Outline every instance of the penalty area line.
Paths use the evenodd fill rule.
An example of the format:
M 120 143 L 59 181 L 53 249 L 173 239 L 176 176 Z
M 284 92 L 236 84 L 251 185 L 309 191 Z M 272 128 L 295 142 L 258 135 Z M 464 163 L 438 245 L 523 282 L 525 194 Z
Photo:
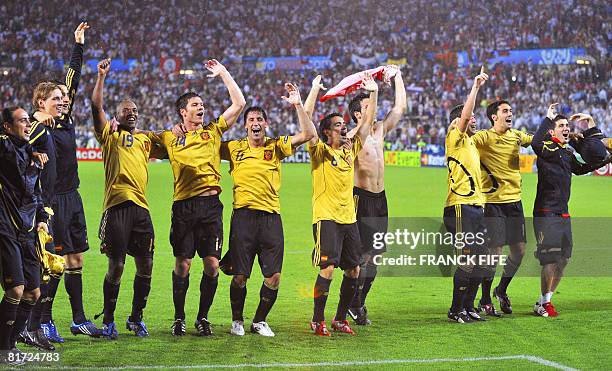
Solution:
M 224 369 L 255 368 L 259 369 L 268 368 L 291 368 L 314 367 L 337 366 L 361 366 L 384 365 L 409 364 L 429 364 L 438 363 L 488 361 L 519 360 L 523 360 L 556 369 L 566 371 L 577 371 L 577 369 L 552 361 L 539 357 L 531 355 L 512 355 L 506 356 L 451 358 L 417 359 L 397 359 L 357 361 L 318 362 L 308 363 L 283 363 L 245 364 L 224 365 L 220 364 L 214 365 L 177 365 L 173 366 L 169 365 L 142 365 L 99 367 L 79 367 L 75 366 L 57 367 L 32 367 L 35 369 L 48 369 L 79 370 L 137 370 L 168 369 L 172 370 L 195 369 Z

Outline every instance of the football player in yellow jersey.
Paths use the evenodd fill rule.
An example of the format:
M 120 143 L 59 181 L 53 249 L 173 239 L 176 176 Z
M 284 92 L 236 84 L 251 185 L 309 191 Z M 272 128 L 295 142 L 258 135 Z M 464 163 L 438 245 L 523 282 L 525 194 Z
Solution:
M 352 140 L 347 138 L 348 128 L 340 113 L 332 113 L 322 119 L 319 126 L 319 135 L 308 141 L 308 149 L 311 160 L 313 183 L 313 233 L 315 244 L 312 256 L 314 265 L 320 268 L 314 287 L 314 311 L 310 327 L 318 336 L 330 336 L 325 321 L 324 311 L 334 268 L 338 266 L 345 272 L 340 290 L 340 299 L 332 327 L 336 331 L 350 334 L 354 334 L 346 318 L 349 306 L 357 290 L 361 247 L 352 192 L 354 183 L 354 162 L 371 127 L 376 115 L 378 88 L 377 84 L 369 74 L 364 74 L 361 87 L 370 92 L 370 97 L 366 109 L 366 117 L 358 128 Z M 307 112 L 312 113 L 317 94 L 309 94 L 306 105 Z M 317 84 L 313 84 L 314 89 L 318 89 Z M 350 149 L 344 145 L 351 143 Z
M 221 158 L 230 161 L 230 170 L 233 180 L 234 201 L 230 232 L 229 249 L 220 264 L 224 272 L 233 275 L 230 287 L 230 299 L 232 311 L 232 325 L 231 334 L 240 336 L 244 335 L 244 325 L 243 310 L 247 291 L 246 284 L 251 272 L 256 254 L 264 279 L 260 291 L 260 300 L 251 327 L 251 332 L 266 336 L 275 336 L 265 320 L 276 300 L 280 281 L 284 249 L 283 229 L 280 213 L 279 192 L 281 184 L 281 160 L 293 153 L 295 149 L 315 136 L 316 130 L 310 118 L 305 112 L 298 89 L 293 84 L 284 84 L 289 96 L 281 98 L 295 107 L 301 131 L 295 135 L 273 138 L 266 137 L 265 133 L 268 123 L 266 112 L 260 107 L 249 107 L 244 114 L 244 121 L 247 137 L 242 139 L 223 142 L 221 148 Z
M 481 188 L 480 163 L 479 153 L 472 140 L 476 127 L 473 113 L 476 97 L 480 88 L 489 77 L 482 68 L 480 74 L 475 77 L 473 85 L 464 105 L 460 111 L 455 109 L 450 117 L 451 125 L 448 131 L 445 143 L 448 169 L 448 194 L 444 210 L 444 223 L 447 231 L 454 235 L 454 246 L 460 254 L 468 257 L 483 254 L 486 235 L 486 228 L 484 224 L 484 199 Z M 453 300 L 448 314 L 448 318 L 459 323 L 464 323 L 482 319 L 469 301 L 477 292 L 482 276 L 480 269 L 476 264 L 467 261 L 458 265 L 453 278 Z
M 471 137 L 480 153 L 482 175 L 483 193 L 485 197 L 485 223 L 487 227 L 489 255 L 500 256 L 504 245 L 510 245 L 510 254 L 504 267 L 504 272 L 499 284 L 494 290 L 494 295 L 498 298 L 502 311 L 507 314 L 512 314 L 512 309 L 510 300 L 506 293 L 508 285 L 520 266 L 525 252 L 526 235 L 524 214 L 521 199 L 521 177 L 519 163 L 519 154 L 520 148 L 530 146 L 533 136 L 512 128 L 513 113 L 511 105 L 506 100 L 497 100 L 487 106 L 487 116 L 493 126 L 489 129 L 479 131 Z M 495 273 L 496 265 L 485 267 L 485 275 L 482 281 L 482 295 L 478 308 L 488 315 L 500 317 L 492 302 L 490 292 Z
M 220 151 L 222 134 L 234 124 L 246 104 L 242 92 L 226 68 L 215 59 L 208 61 L 204 66 L 212 73 L 207 76 L 213 78 L 219 76 L 228 90 L 232 104 L 215 120 L 205 125 L 204 120 L 205 107 L 202 98 L 194 92 L 183 94 L 176 102 L 176 111 L 182 122 L 179 126 L 183 132 L 184 136 L 177 137 L 170 131 L 150 135 L 151 140 L 166 148 L 174 176 L 174 198 L 170 236 L 170 240 L 175 258 L 175 267 L 172 273 L 175 319 L 171 329 L 174 336 L 182 336 L 186 334 L 184 305 L 189 284 L 189 271 L 196 251 L 203 261 L 204 269 L 200 283 L 200 301 L 195 326 L 200 336 L 213 335 L 208 315 L 218 284 L 218 271 L 223 239 L 223 206 L 219 200 L 220 186 Z
M 104 211 L 100 225 L 99 234 L 101 242 L 101 251 L 109 257 L 109 263 L 103 286 L 104 298 L 103 323 L 102 336 L 111 339 L 116 339 L 118 334 L 114 320 L 114 315 L 126 254 L 133 255 L 136 267 L 134 282 L 134 294 L 131 313 L 126 322 L 126 328 L 134 332 L 136 336 L 142 337 L 150 335 L 143 321 L 143 310 L 146 305 L 150 289 L 154 247 L 154 233 L 145 193 L 148 180 L 148 162 L 152 147 L 151 141 L 146 134 L 136 132 L 138 113 L 137 105 L 130 100 L 122 100 L 117 108 L 118 131 L 113 131 L 103 108 L 103 92 L 104 82 L 112 64 L 109 58 L 98 62 L 98 75 L 91 100 L 95 134 L 102 147 L 104 160 L 105 184 Z

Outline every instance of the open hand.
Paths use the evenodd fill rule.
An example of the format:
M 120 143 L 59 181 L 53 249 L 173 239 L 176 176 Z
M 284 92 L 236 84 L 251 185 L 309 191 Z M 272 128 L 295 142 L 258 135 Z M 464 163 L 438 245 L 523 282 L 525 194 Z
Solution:
M 76 43 L 80 44 L 84 44 L 84 40 L 85 30 L 89 29 L 90 27 L 87 22 L 81 22 L 74 32 L 75 40 Z
M 285 83 L 285 88 L 288 94 L 288 97 L 284 96 L 281 97 L 283 100 L 293 105 L 298 105 L 302 103 L 300 94 L 298 88 L 294 85 L 290 83 Z
M 312 87 L 316 87 L 322 90 L 327 90 L 321 82 L 322 78 L 322 76 L 321 75 L 317 75 L 313 80 L 312 83 Z
M 172 133 L 175 137 L 180 138 L 185 137 L 188 132 L 188 131 L 183 123 L 179 123 L 175 125 L 174 125 L 171 130 Z
M 559 103 L 552 103 L 548 108 L 546 117 L 552 121 L 558 114 L 558 111 Z
M 364 89 L 370 92 L 378 91 L 378 86 L 377 84 L 369 73 L 365 72 L 362 75 L 362 82 L 359 88 Z
M 570 121 L 578 121 L 578 123 L 582 123 L 584 122 L 588 128 L 592 128 L 592 127 L 596 126 L 594 120 L 591 115 L 584 113 L 577 113 L 579 114 L 575 114 L 570 117 Z
M 117 131 L 119 126 L 119 122 L 117 121 L 115 117 L 113 117 L 110 121 L 109 123 L 110 127 L 110 132 L 112 133 Z
M 55 128 L 55 122 L 54 118 L 50 115 L 46 113 L 38 111 L 33 114 L 35 120 L 36 120 L 43 125 L 51 128 Z
M 34 152 L 32 154 L 34 158 L 34 160 L 40 164 L 42 168 L 47 163 L 49 159 L 47 154 L 46 153 Z
M 397 75 L 402 73 L 397 65 L 388 65 L 384 67 L 383 74 L 383 80 L 387 85 L 391 85 L 391 79 Z
M 215 59 L 211 59 L 213 60 L 208 60 L 205 64 L 205 68 L 209 71 L 212 73 L 206 76 L 212 78 L 216 77 L 225 72 L 227 72 L 226 68 L 219 62 Z

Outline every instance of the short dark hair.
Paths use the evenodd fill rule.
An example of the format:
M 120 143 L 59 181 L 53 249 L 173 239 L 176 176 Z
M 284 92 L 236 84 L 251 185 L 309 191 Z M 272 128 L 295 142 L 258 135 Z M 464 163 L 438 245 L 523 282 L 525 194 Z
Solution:
M 181 109 L 186 109 L 188 102 L 191 98 L 199 97 L 201 98 L 197 93 L 193 92 L 189 92 L 182 95 L 176 100 L 175 104 L 176 112 L 182 120 Z
M 510 105 L 509 101 L 503 100 L 498 100 L 488 105 L 486 111 L 487 118 L 490 120 L 491 125 L 495 124 L 492 118 L 492 115 L 496 114 L 499 106 L 503 104 L 506 104 Z
M 124 98 L 122 98 L 117 105 L 116 110 L 116 115 L 119 115 L 121 112 L 121 105 L 125 103 L 130 103 L 134 104 L 137 108 L 138 110 L 138 107 L 135 101 L 132 99 L 128 97 Z
M 555 126 L 556 126 L 556 122 L 560 120 L 562 120 L 564 119 L 569 121 L 567 117 L 563 115 L 559 114 L 558 115 L 554 117 L 552 121 L 554 125 Z
M 332 118 L 334 117 L 338 117 L 343 118 L 342 114 L 338 113 L 339 112 L 335 112 L 327 115 L 320 121 L 319 128 L 319 133 L 320 137 L 324 143 L 327 143 L 328 139 L 327 135 L 323 131 L 331 129 L 332 122 Z
M 3 109 L 1 115 L 1 122 L 2 124 L 6 122 L 12 125 L 14 124 L 14 120 L 13 113 L 19 109 L 23 108 L 18 106 L 14 106 L 12 107 L 8 107 Z
M 464 105 L 462 104 L 456 106 L 450 111 L 449 118 L 450 123 L 451 123 L 456 119 L 461 117 L 462 112 Z
M 14 117 L 14 112 L 18 110 L 23 108 L 19 106 L 11 106 L 13 107 L 9 107 L 2 109 L 2 110 L 0 118 L 0 134 L 5 134 L 4 123 L 8 123 L 11 126 L 13 126 L 15 122 Z
M 351 117 L 352 120 L 356 123 L 357 123 L 357 119 L 354 114 L 356 112 L 361 112 L 361 102 L 363 99 L 367 99 L 371 96 L 370 95 L 365 93 L 361 93 L 352 98 L 349 104 L 349 113 Z
M 248 108 L 247 108 L 243 115 L 243 119 L 245 124 L 246 124 L 247 117 L 250 112 L 260 112 L 266 122 L 268 120 L 267 115 L 265 111 L 262 107 L 258 106 L 252 106 Z

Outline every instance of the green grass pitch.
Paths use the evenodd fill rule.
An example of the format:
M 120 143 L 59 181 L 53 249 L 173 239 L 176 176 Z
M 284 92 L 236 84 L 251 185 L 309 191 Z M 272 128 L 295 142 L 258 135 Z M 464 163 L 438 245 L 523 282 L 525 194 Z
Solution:
M 357 337 L 335 335 L 330 338 L 314 337 L 309 330 L 312 307 L 311 291 L 317 272 L 310 264 L 310 255 L 313 244 L 311 221 L 311 181 L 309 165 L 284 164 L 281 198 L 286 250 L 279 297 L 268 319 L 277 337 L 265 338 L 247 333 L 242 339 L 230 335 L 229 277 L 222 274 L 210 317 L 215 335 L 209 338 L 196 337 L 193 325 L 197 308 L 202 262 L 194 259 L 186 307 L 188 336 L 174 339 L 170 334 L 173 315 L 171 276 L 174 260 L 168 240 L 173 187 L 170 166 L 166 163 L 151 163 L 148 195 L 156 236 L 153 281 L 144 319 L 152 335 L 142 340 L 125 331 L 124 322 L 130 311 L 134 263 L 128 256 L 116 313 L 119 335 L 118 341 L 73 336 L 69 333 L 70 311 L 68 300 L 62 282 L 54 307 L 54 316 L 60 332 L 66 339 L 65 344 L 58 346 L 64 366 L 83 367 L 101 367 L 214 365 L 265 364 L 273 363 L 306 364 L 321 362 L 348 362 L 337 367 L 354 369 L 360 361 L 410 360 L 531 355 L 574 368 L 605 369 L 612 363 L 612 320 L 612 278 L 567 277 L 561 284 L 554 299 L 561 317 L 548 319 L 531 316 L 531 308 L 539 294 L 539 279 L 535 277 L 517 277 L 508 288 L 516 314 L 484 323 L 460 325 L 447 322 L 446 317 L 451 291 L 452 278 L 381 277 L 376 279 L 367 303 L 373 326 L 356 328 Z M 446 195 L 446 169 L 386 167 L 386 187 L 391 217 L 415 216 L 440 217 Z M 104 176 L 102 163 L 80 163 L 81 193 L 84 201 L 88 225 L 90 249 L 85 255 L 84 278 L 84 297 L 86 313 L 89 318 L 102 310 L 102 285 L 107 263 L 106 257 L 100 254 L 97 233 L 102 207 Z M 612 217 L 612 204 L 606 196 L 611 188 L 610 179 L 594 177 L 574 177 L 570 209 L 574 217 Z M 522 359 L 390 364 L 362 364 L 359 369 L 382 368 L 509 368 L 540 369 L 543 365 Z M 249 325 L 258 301 L 261 277 L 257 264 L 249 284 L 245 313 L 245 327 Z M 223 164 L 222 199 L 224 205 L 226 250 L 232 204 L 231 180 L 227 164 Z M 528 174 L 523 177 L 525 215 L 530 216 L 535 195 L 536 175 Z M 336 270 L 325 315 L 333 317 L 338 298 L 340 271 Z M 533 259 L 531 242 L 525 259 Z M 527 230 L 528 241 L 533 242 L 533 231 Z M 579 241 L 575 241 L 575 251 L 580 249 Z

